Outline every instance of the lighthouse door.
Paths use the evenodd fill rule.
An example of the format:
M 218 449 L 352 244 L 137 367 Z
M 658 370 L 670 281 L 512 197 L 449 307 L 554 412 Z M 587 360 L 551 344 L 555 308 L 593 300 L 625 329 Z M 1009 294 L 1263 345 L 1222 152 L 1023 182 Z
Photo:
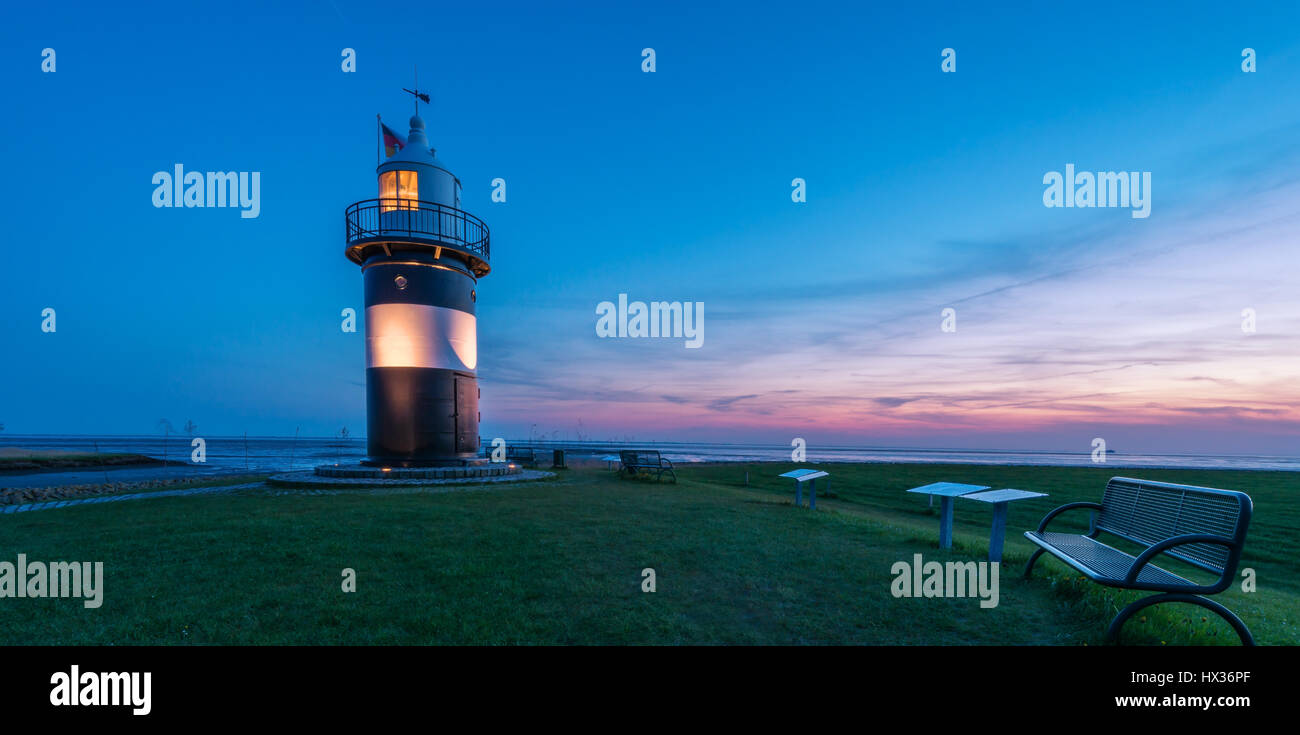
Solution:
M 457 453 L 475 453 L 478 449 L 477 383 L 475 378 L 457 374 L 455 378 L 456 428 L 455 444 Z

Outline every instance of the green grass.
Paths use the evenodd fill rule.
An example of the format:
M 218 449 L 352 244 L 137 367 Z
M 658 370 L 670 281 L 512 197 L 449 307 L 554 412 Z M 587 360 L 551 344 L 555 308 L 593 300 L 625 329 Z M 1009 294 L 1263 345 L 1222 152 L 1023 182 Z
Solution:
M 831 465 L 836 499 L 819 500 L 819 512 L 792 509 L 788 481 L 774 479 L 786 465 L 748 465 L 753 487 L 743 487 L 744 465 L 693 466 L 680 470 L 680 484 L 619 480 L 605 470 L 575 469 L 551 481 L 447 493 L 230 495 L 133 501 L 0 516 L 1 559 L 104 561 L 106 575 L 104 607 L 88 611 L 76 600 L 0 599 L 0 644 L 636 644 L 640 643 L 1097 644 L 1120 596 L 1080 582 L 1061 565 L 1045 560 L 1028 583 L 1018 576 L 1029 546 L 1018 535 L 1062 501 L 1098 498 L 1108 473 L 1092 469 L 869 465 Z M 941 479 L 1043 490 L 1053 497 L 1012 505 L 999 606 L 983 610 L 976 599 L 896 599 L 890 594 L 891 566 L 920 552 L 928 560 L 980 560 L 987 549 L 988 509 L 959 503 L 957 543 L 951 553 L 937 550 L 937 522 L 922 497 L 905 495 L 903 489 Z M 1300 486 L 1284 473 L 1142 472 L 1138 475 L 1246 490 L 1256 499 L 1257 515 L 1245 561 L 1259 572 L 1259 593 L 1219 596 L 1246 620 L 1261 643 L 1298 643 L 1291 618 L 1300 596 L 1288 574 L 1300 521 L 1285 502 Z M 1201 619 L 1201 609 L 1171 604 L 1126 627 L 1126 642 L 1232 643 L 1227 625 Z M 339 590 L 343 568 L 357 570 L 357 592 Z M 656 569 L 657 592 L 641 592 L 641 570 Z
M 1242 491 L 1251 495 L 1255 508 L 1240 568 L 1256 571 L 1256 592 L 1242 592 L 1240 581 L 1214 598 L 1242 617 L 1260 644 L 1300 645 L 1300 578 L 1296 574 L 1300 549 L 1300 474 L 1289 472 L 1202 470 L 1127 470 L 1104 467 L 1056 467 L 896 464 L 822 465 L 831 475 L 834 500 L 819 501 L 819 507 L 861 514 L 909 528 L 929 539 L 937 537 L 937 499 L 932 510 L 925 497 L 906 493 L 906 489 L 938 481 L 951 481 L 1045 492 L 1049 497 L 1010 503 L 1004 557 L 1007 576 L 1018 575 L 1035 547 L 1023 538 L 1022 531 L 1033 529 L 1049 510 L 1072 501 L 1100 501 L 1107 480 L 1116 475 Z M 1124 641 L 1178 644 L 1236 643 L 1235 633 L 1215 616 L 1195 606 L 1176 604 L 1149 608 L 1124 627 Z M 1104 588 L 1083 579 L 1045 554 L 1034 570 L 1035 579 L 1050 577 L 1063 594 L 1078 595 L 1077 603 L 1092 609 L 1107 622 L 1126 604 L 1147 594 Z M 749 470 L 751 489 L 777 496 L 793 497 L 792 481 L 775 476 L 797 466 L 792 463 L 791 464 L 709 465 L 693 472 L 694 476 L 714 483 L 744 486 L 744 473 Z M 986 550 L 991 509 L 977 502 L 955 502 L 955 547 L 974 557 Z M 1211 580 L 1209 574 L 1162 555 L 1157 564 L 1198 582 Z M 1088 512 L 1066 512 L 1053 521 L 1052 529 L 1086 531 Z M 1133 553 L 1136 548 L 1108 536 L 1105 542 Z

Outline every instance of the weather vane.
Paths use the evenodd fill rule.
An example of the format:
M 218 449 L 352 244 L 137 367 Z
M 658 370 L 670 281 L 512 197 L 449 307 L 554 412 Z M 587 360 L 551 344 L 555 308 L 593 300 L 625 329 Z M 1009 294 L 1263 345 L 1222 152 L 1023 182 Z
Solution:
M 415 99 L 415 113 L 418 117 L 418 107 L 420 100 L 430 105 L 430 100 L 429 95 L 422 93 L 418 90 L 418 65 L 415 69 L 415 89 L 409 89 L 403 88 L 403 91 L 413 95 Z

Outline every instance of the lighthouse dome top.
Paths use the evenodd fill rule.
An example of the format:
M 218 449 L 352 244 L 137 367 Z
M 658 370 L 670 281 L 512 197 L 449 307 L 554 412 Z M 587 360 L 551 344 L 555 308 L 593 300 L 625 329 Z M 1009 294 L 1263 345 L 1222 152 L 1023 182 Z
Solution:
M 389 168 L 401 168 L 390 164 L 417 164 L 430 165 L 447 171 L 447 168 L 437 156 L 436 152 L 431 146 L 425 131 L 425 123 L 422 118 L 417 115 L 411 117 L 409 121 L 409 131 L 405 145 L 392 156 L 388 158 L 381 164 L 380 169 L 385 171 Z
M 413 143 L 428 148 L 429 144 L 425 132 L 425 124 L 422 118 L 417 115 L 413 115 L 409 120 L 410 131 L 408 137 L 408 143 Z

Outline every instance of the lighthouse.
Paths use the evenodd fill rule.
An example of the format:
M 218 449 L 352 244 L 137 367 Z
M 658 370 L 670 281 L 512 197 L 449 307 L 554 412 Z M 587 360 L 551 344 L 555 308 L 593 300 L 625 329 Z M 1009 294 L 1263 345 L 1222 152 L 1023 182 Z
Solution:
M 461 182 L 437 156 L 428 139 L 417 105 L 404 143 L 394 134 L 394 151 L 377 165 L 377 197 L 353 203 L 346 210 L 346 257 L 361 268 L 364 289 L 367 416 L 367 465 L 383 467 L 428 467 L 472 464 L 479 453 L 479 400 L 476 308 L 478 280 L 489 272 L 489 229 L 483 221 L 461 209 Z

